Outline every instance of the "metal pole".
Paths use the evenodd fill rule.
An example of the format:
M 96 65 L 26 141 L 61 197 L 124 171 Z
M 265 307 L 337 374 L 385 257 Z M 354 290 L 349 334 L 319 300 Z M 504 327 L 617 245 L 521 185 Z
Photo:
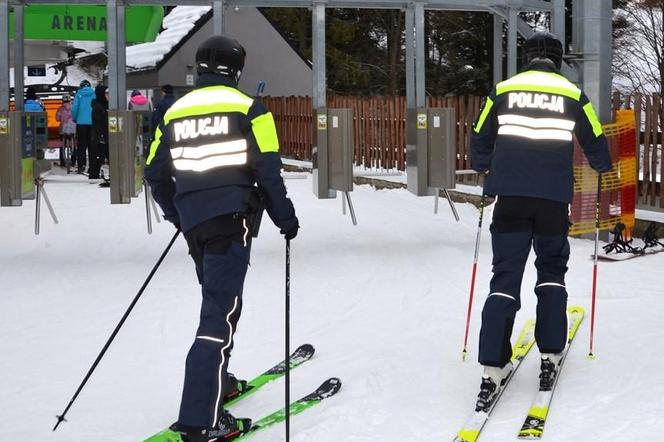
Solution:
M 447 189 L 443 189 L 443 191 L 452 211 L 454 217 L 457 222 L 461 221 L 460 220 L 455 204 L 450 195 Z
M 21 4 L 15 4 L 14 9 L 15 37 L 14 42 L 14 80 L 15 102 L 15 109 L 18 111 L 24 111 L 24 23 L 24 6 Z
M 407 109 L 414 109 L 416 106 L 415 89 L 415 63 L 414 16 L 414 8 L 410 5 L 405 12 L 405 43 L 406 59 L 405 63 L 406 67 L 406 93 Z
M 434 214 L 438 214 L 439 202 L 439 195 L 440 189 L 435 189 L 434 202 Z
M 148 234 L 152 234 L 152 221 L 151 217 L 150 198 L 150 189 L 149 185 L 145 179 L 143 180 L 144 188 L 145 200 L 146 214 L 147 226 Z
M 290 438 L 290 241 L 288 238 L 286 242 L 285 291 L 285 373 L 285 432 L 286 442 L 289 442 Z
M 181 231 L 178 229 L 146 279 L 143 284 L 109 338 L 94 362 L 90 368 L 65 409 L 61 415 L 56 416 L 58 420 L 53 429 L 54 432 L 65 419 L 66 414 L 73 404 L 104 355 L 141 296 L 154 275 L 171 248 Z
M 551 29 L 554 34 L 560 39 L 566 52 L 565 35 L 565 0 L 552 0 L 552 9 L 551 14 L 552 20 Z
M 425 15 L 424 5 L 421 3 L 416 3 L 414 10 L 415 38 L 415 85 L 416 107 L 425 107 L 426 102 L 425 87 L 426 58 L 424 41 L 425 37 L 424 29 Z
M 357 222 L 349 191 L 344 193 L 347 200 L 352 221 L 354 226 L 356 226 Z
M 39 187 L 39 181 L 35 179 L 34 185 L 35 183 L 35 195 L 36 193 L 35 200 L 35 235 L 39 235 L 40 231 L 40 211 L 41 197 L 41 193 Z
M 152 211 L 154 214 L 155 219 L 158 224 L 161 222 L 160 215 L 153 196 L 150 189 L 149 195 L 150 199 L 150 203 L 152 207 Z
M 510 77 L 517 73 L 517 41 L 518 19 L 518 10 L 510 7 L 508 10 L 507 42 L 507 76 Z
M 498 14 L 493 12 L 493 82 L 496 84 L 503 80 L 503 27 L 504 19 Z
M 109 104 L 109 110 L 125 110 L 127 105 L 126 101 L 126 78 L 125 74 L 126 64 L 126 56 L 125 51 L 126 43 L 125 39 L 124 0 L 108 0 L 107 5 L 107 10 L 108 32 L 107 36 L 108 70 Z
M 54 224 L 59 224 L 59 222 L 47 194 L 45 190 L 45 181 L 42 179 L 40 179 L 40 185 L 39 187 L 47 207 L 52 218 L 54 222 Z
M 10 37 L 8 32 L 0 32 L 0 111 L 9 111 L 9 92 L 10 88 L 9 73 L 10 64 L 9 59 L 9 43 Z M 9 3 L 3 0 L 0 4 L 0 29 L 9 29 Z
M 329 189 L 328 153 L 327 148 L 327 130 L 323 127 L 326 121 L 327 116 L 322 110 L 327 108 L 326 83 L 326 4 L 321 2 L 314 2 L 312 10 L 312 108 L 317 121 L 313 128 L 313 136 L 314 140 L 312 153 L 313 161 L 313 190 L 318 199 L 336 198 L 336 191 Z
M 224 30 L 224 15 L 223 11 L 224 7 L 224 0 L 213 0 L 213 29 L 214 35 L 219 35 L 223 34 Z

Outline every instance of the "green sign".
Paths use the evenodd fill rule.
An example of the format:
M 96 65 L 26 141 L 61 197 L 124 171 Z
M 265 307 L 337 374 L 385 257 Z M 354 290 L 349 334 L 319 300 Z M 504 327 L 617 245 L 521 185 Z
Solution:
M 59 40 L 82 41 L 105 41 L 107 37 L 108 24 L 106 6 L 98 5 L 30 5 L 24 6 L 24 40 Z M 164 11 L 162 6 L 137 5 L 125 7 L 125 34 L 127 43 L 137 43 L 154 41 L 161 27 Z M 10 18 L 10 36 L 14 36 L 14 20 L 12 12 Z

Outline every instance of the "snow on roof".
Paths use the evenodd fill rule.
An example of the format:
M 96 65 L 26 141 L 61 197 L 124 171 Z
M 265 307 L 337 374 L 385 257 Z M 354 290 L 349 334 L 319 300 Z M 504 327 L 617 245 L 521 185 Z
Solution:
M 140 70 L 155 67 L 192 29 L 197 21 L 212 8 L 208 6 L 204 7 L 192 6 L 176 6 L 164 19 L 162 24 L 164 29 L 157 37 L 154 42 L 143 43 L 127 47 L 126 52 L 126 64 L 129 70 Z

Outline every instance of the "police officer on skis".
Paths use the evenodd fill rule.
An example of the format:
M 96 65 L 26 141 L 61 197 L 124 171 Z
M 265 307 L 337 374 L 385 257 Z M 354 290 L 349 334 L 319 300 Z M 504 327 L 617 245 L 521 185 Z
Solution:
M 202 43 L 196 52 L 195 61 L 198 76 L 196 88 L 173 104 L 165 114 L 157 129 L 146 163 L 145 175 L 166 218 L 184 233 L 202 288 L 202 302 L 199 328 L 186 360 L 184 385 L 178 421 L 160 435 L 168 441 L 201 442 L 229 440 L 246 430 L 250 424 L 249 419 L 237 419 L 224 409 L 224 401 L 238 394 L 247 385 L 227 372 L 234 334 L 241 313 L 243 285 L 249 261 L 252 234 L 256 235 L 263 206 L 286 239 L 292 239 L 297 235 L 299 223 L 280 174 L 282 165 L 274 119 L 262 104 L 238 90 L 238 83 L 245 60 L 246 50 L 235 40 L 226 36 L 213 36 Z
M 536 341 L 541 354 L 540 390 L 548 390 L 552 387 L 566 342 L 567 332 L 565 275 L 570 252 L 568 240 L 568 207 L 573 197 L 573 139 L 575 135 L 594 170 L 600 173 L 608 172 L 612 167 L 607 141 L 592 105 L 584 93 L 560 74 L 563 52 L 562 43 L 551 33 L 537 32 L 524 43 L 524 69 L 518 74 L 496 85 L 488 97 L 474 126 L 471 140 L 472 168 L 479 172 L 487 172 L 484 194 L 497 197 L 491 228 L 493 255 L 493 276 L 490 283 L 490 291 L 483 308 L 479 347 L 479 362 L 484 368 L 476 410 L 487 410 L 510 372 L 512 350 L 510 340 L 515 316 L 520 307 L 520 292 L 524 268 L 532 246 L 536 255 L 537 282 L 534 290 L 537 297 Z

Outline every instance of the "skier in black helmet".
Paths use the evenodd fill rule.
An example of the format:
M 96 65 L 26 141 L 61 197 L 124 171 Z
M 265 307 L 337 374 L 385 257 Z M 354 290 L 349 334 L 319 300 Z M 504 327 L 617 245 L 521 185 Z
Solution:
M 593 107 L 584 93 L 560 73 L 563 56 L 563 45 L 552 33 L 536 32 L 524 43 L 524 69 L 518 74 L 496 85 L 486 100 L 474 127 L 471 140 L 472 166 L 476 171 L 486 173 L 485 194 L 497 197 L 491 228 L 493 255 L 493 276 L 490 283 L 490 291 L 483 308 L 479 347 L 479 361 L 484 370 L 476 407 L 477 411 L 488 410 L 512 368 L 510 339 L 516 313 L 520 307 L 520 291 L 524 269 L 531 247 L 535 250 L 537 313 L 535 336 L 541 355 L 540 390 L 550 389 L 556 375 L 561 352 L 565 349 L 567 332 L 565 275 L 570 251 L 567 237 L 569 225 L 568 208 L 573 196 L 573 137 L 578 140 L 593 169 L 600 173 L 609 171 L 612 167 L 607 142 Z
M 245 49 L 234 39 L 224 36 L 213 36 L 202 43 L 196 53 L 197 84 L 195 89 L 175 102 L 166 112 L 157 127 L 146 163 L 145 176 L 166 218 L 184 233 L 197 273 L 203 296 L 199 327 L 186 361 L 184 386 L 178 419 L 170 428 L 152 437 L 149 441 L 200 442 L 231 440 L 250 428 L 250 420 L 235 418 L 224 409 L 224 402 L 242 392 L 247 385 L 227 372 L 235 332 L 242 308 L 242 291 L 249 260 L 252 235 L 257 234 L 263 202 L 271 219 L 287 240 L 297 236 L 299 223 L 280 174 L 282 165 L 274 119 L 264 106 L 238 90 L 238 83 L 245 60 Z

